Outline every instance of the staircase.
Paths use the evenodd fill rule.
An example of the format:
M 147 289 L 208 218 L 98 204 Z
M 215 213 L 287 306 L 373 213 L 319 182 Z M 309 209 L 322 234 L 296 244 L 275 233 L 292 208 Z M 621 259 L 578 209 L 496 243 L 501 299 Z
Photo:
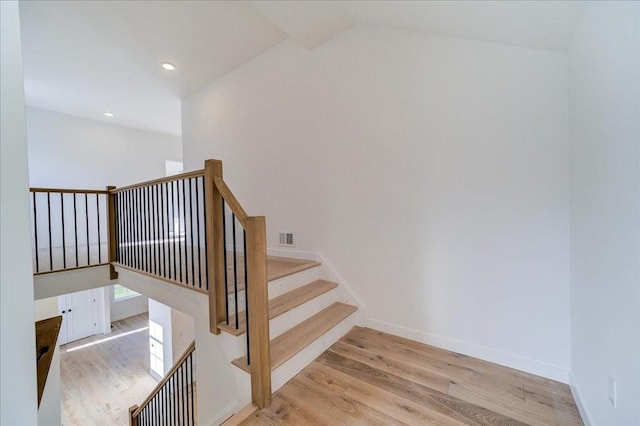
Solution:
M 267 264 L 269 304 L 268 308 L 272 380 L 274 392 L 301 370 L 355 325 L 357 307 L 343 302 L 347 300 L 338 283 L 321 279 L 321 265 L 318 261 L 273 257 L 267 257 Z M 224 321 L 217 325 L 220 330 L 238 338 L 243 338 L 246 328 L 243 310 L 238 314 L 238 327 L 235 326 L 235 315 L 231 316 L 228 324 Z M 232 360 L 232 364 L 249 374 L 251 368 L 247 363 L 247 356 Z M 229 304 L 233 306 L 235 295 L 229 294 Z M 244 300 L 242 293 L 238 300 Z

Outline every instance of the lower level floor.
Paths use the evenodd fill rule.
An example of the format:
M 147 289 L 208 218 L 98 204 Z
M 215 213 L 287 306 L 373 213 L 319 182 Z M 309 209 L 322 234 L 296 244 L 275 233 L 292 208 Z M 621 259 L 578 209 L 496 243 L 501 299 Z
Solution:
M 421 425 L 455 425 L 462 424 L 485 425 L 583 425 L 570 390 L 567 385 L 463 355 L 426 345 L 371 329 L 355 327 L 278 391 L 267 408 L 256 411 L 243 421 L 243 425 L 277 424 L 282 425 L 385 425 L 398 424 Z
M 142 402 L 157 385 L 157 381 L 150 375 L 149 340 L 149 329 L 148 316 L 146 313 L 112 323 L 111 335 L 96 335 L 60 346 L 61 402 L 63 426 L 84 425 L 129 425 L 129 407 Z

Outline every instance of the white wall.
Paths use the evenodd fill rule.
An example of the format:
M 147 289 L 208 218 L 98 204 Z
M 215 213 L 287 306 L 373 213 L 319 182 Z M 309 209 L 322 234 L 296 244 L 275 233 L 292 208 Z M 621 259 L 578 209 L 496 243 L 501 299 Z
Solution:
M 36 187 L 90 188 L 101 189 L 108 185 L 121 186 L 165 176 L 165 160 L 181 161 L 181 140 L 174 136 L 122 127 L 34 108 L 27 108 L 27 123 L 30 175 L 30 185 Z
M 355 28 L 310 52 L 286 42 L 183 100 L 183 138 L 185 169 L 197 167 L 206 157 L 224 160 L 226 180 L 250 214 L 266 214 L 269 246 L 276 247 L 278 230 L 294 230 L 299 250 L 322 251 L 367 304 L 368 325 L 565 381 L 569 378 L 569 231 L 566 55 L 556 53 L 391 30 Z
M 131 317 L 148 311 L 149 302 L 147 297 L 143 295 L 140 295 L 116 301 L 114 300 L 113 291 L 113 286 L 110 287 L 110 317 L 112 322 Z
M 593 425 L 640 425 L 640 131 L 640 4 L 630 2 L 598 2 L 588 4 L 575 32 L 569 51 L 569 96 L 571 163 L 571 278 L 572 282 L 571 319 L 571 349 L 572 383 Z M 610 379 L 617 380 L 618 406 L 614 409 L 608 399 Z
M 37 425 L 37 400 L 33 284 L 29 238 L 28 169 L 25 119 L 24 82 L 22 64 L 18 1 L 1 1 L 0 7 L 0 219 L 0 347 L 2 352 L 0 359 L 0 425 Z
M 173 359 L 176 360 L 180 357 L 195 338 L 195 330 L 194 319 L 189 315 L 183 313 L 175 309 L 172 309 L 171 325 L 172 329 L 172 351 Z

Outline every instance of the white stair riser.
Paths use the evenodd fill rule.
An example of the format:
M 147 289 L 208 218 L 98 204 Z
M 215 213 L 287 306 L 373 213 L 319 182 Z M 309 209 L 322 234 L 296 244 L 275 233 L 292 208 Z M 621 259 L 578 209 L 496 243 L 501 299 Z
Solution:
M 308 270 L 302 271 L 270 282 L 269 281 L 268 294 L 270 300 L 292 290 L 303 286 L 319 279 L 320 271 L 320 267 L 315 267 Z M 238 302 L 239 310 L 243 312 L 245 305 L 245 296 L 244 289 L 238 292 Z M 232 293 L 228 295 L 229 310 L 231 314 L 235 313 L 234 307 L 235 305 L 235 294 Z
M 287 382 L 300 372 L 316 358 L 337 341 L 356 325 L 355 313 L 350 315 L 319 338 L 299 352 L 285 363 L 272 372 L 272 392 L 275 392 Z
M 269 282 L 269 286 L 268 290 L 270 299 L 277 297 L 285 293 L 317 280 L 320 279 L 320 267 L 317 266 L 276 280 L 274 280 Z
M 321 311 L 336 302 L 340 301 L 338 292 L 334 289 L 304 303 L 297 307 L 277 317 L 270 320 L 270 339 L 272 339 L 289 330 L 289 329 Z

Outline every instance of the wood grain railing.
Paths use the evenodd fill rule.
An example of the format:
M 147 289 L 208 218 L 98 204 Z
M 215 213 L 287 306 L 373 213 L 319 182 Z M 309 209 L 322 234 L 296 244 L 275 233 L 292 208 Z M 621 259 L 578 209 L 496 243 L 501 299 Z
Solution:
M 219 333 L 218 324 L 235 321 L 234 327 L 238 328 L 240 315 L 244 314 L 247 326 L 247 357 L 251 372 L 252 401 L 260 409 L 268 405 L 271 399 L 271 373 L 269 335 L 267 276 L 266 261 L 266 224 L 264 216 L 248 216 L 223 179 L 222 161 L 216 160 L 206 160 L 205 167 L 206 209 L 212 212 L 213 226 L 211 240 L 213 251 L 214 291 L 209 291 L 210 307 L 210 328 L 212 332 Z M 244 292 L 244 301 L 238 295 Z M 244 312 L 239 311 L 244 302 Z
M 139 406 L 135 405 L 129 408 L 130 426 L 156 425 L 195 425 L 197 421 L 195 366 L 195 340 L 190 345 L 145 400 Z
M 107 190 L 66 189 L 52 188 L 30 188 L 31 195 L 33 268 L 35 275 L 105 265 L 109 263 L 108 246 L 108 225 Z

